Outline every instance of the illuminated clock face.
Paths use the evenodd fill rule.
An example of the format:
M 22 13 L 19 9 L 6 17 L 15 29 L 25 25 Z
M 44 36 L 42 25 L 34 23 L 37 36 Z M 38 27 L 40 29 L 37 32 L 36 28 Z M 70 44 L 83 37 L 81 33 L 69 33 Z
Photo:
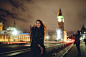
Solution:
M 64 17 L 62 16 L 57 16 L 58 20 L 58 22 L 64 22 Z
M 1 23 L 0 23 L 1 26 L 3 24 Z
M 61 19 L 58 19 L 59 22 L 61 22 Z

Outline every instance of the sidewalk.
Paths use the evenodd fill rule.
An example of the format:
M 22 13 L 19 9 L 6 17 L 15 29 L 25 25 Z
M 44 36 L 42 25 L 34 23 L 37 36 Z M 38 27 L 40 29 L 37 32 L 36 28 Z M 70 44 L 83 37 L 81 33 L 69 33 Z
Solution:
M 70 50 L 64 57 L 77 57 L 78 53 L 76 46 L 75 44 Z M 81 55 L 80 57 L 86 57 L 86 47 L 84 43 L 82 43 L 81 45 L 80 43 Z

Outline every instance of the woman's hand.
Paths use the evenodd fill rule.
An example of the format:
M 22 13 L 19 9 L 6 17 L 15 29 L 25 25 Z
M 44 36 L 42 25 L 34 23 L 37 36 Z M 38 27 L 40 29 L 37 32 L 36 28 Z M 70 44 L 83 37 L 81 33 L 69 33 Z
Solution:
M 43 54 L 43 47 L 40 47 L 41 51 L 41 54 Z
M 43 54 L 43 46 L 42 48 L 40 44 L 37 45 L 39 46 L 41 50 L 41 54 L 39 55 Z
M 40 46 L 42 45 L 38 44 L 39 47 L 42 47 Z

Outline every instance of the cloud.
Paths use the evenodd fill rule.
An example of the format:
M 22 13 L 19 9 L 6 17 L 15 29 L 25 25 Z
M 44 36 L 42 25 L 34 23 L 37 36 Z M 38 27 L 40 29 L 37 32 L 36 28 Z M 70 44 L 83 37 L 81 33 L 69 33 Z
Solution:
M 15 7 L 17 8 L 20 7 L 19 1 L 17 0 L 10 0 L 11 4 Z
M 3 12 L 4 12 L 8 15 L 16 15 L 13 13 L 11 13 L 8 11 L 0 8 L 0 11 Z
M 82 0 L 78 0 L 74 1 L 76 0 L 69 0 L 71 1 L 67 0 L 63 1 L 65 0 L 0 0 L 0 18 L 5 19 L 3 20 L 7 20 L 9 21 L 5 21 L 3 22 L 9 23 L 8 26 L 12 24 L 15 18 L 18 27 L 19 27 L 25 30 L 25 29 L 29 31 L 30 24 L 31 25 L 33 24 L 34 25 L 37 19 L 40 19 L 47 25 L 48 31 L 55 31 L 55 30 L 57 27 L 57 17 L 59 9 L 59 7 L 61 7 L 62 13 L 64 17 L 65 21 L 64 23 L 65 29 L 67 32 L 73 31 L 73 32 L 81 29 L 80 25 L 85 24 L 86 26 L 86 12 L 85 14 L 86 10 L 86 2 L 85 0 L 81 1 Z
M 2 12 L 5 12 L 6 14 L 12 16 L 10 17 L 15 18 L 22 21 L 26 22 L 28 21 L 22 18 L 18 18 L 16 14 L 12 13 L 11 13 L 8 11 L 0 8 L 1 13 Z M 7 17 L 3 14 L 1 15 L 0 16 L 3 17 Z M 2 17 L 1 19 L 3 19 Z M 5 19 L 4 18 L 4 20 L 5 20 Z

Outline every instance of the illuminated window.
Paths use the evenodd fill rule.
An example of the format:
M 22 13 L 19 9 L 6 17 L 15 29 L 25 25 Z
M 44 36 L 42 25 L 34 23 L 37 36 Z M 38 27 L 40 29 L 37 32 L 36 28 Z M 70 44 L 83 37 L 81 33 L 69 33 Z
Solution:
M 3 24 L 1 23 L 0 23 L 1 26 Z
M 84 31 L 84 33 L 85 33 L 85 32 Z

